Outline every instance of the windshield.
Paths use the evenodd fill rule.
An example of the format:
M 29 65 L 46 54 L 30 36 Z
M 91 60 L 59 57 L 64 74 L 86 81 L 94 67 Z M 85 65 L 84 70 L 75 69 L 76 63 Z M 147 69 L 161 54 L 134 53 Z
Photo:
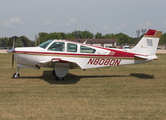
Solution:
M 63 42 L 55 42 L 51 45 L 50 46 L 48 49 L 50 51 L 64 51 L 65 49 L 65 43 Z
M 45 49 L 53 40 L 49 40 L 47 41 L 42 43 L 38 46 Z

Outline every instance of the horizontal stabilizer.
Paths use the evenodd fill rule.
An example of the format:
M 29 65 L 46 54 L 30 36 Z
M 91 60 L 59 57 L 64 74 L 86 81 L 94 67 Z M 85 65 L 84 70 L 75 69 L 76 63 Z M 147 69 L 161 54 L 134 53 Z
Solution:
M 135 55 L 135 57 L 140 58 L 144 60 L 150 61 L 157 60 L 158 59 L 156 55 L 144 56 L 139 55 Z

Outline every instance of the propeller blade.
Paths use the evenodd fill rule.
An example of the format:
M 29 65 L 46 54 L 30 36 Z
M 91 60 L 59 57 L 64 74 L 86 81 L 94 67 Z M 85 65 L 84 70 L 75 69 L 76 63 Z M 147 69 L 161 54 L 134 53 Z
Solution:
M 11 54 L 12 54 L 12 69 L 14 65 L 14 61 L 15 49 L 15 41 L 17 37 L 18 36 L 14 36 L 12 37 L 13 41 L 13 48 L 6 51 Z
M 14 54 L 12 54 L 12 69 L 14 65 Z

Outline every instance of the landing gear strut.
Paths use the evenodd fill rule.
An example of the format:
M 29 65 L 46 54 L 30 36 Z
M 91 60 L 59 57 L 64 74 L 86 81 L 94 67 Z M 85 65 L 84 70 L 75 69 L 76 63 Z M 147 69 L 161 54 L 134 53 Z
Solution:
M 20 67 L 17 67 L 17 69 L 16 73 L 13 74 L 13 78 L 20 78 L 20 74 L 18 72 L 20 69 Z

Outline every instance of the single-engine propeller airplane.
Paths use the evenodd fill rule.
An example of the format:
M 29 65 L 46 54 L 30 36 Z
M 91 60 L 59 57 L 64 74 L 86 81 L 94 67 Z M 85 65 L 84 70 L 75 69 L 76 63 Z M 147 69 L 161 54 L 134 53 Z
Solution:
M 53 68 L 53 75 L 55 75 L 55 79 L 58 80 L 63 80 L 66 74 L 68 73 L 69 69 L 88 69 L 93 68 L 108 67 L 133 64 L 144 63 L 154 61 L 158 59 L 156 55 L 156 52 L 160 36 L 161 36 L 162 32 L 157 30 L 149 29 L 139 42 L 135 47 L 127 51 L 121 50 L 123 49 L 107 48 L 94 46 L 83 43 L 74 42 L 63 40 L 49 40 L 41 44 L 37 47 L 19 47 L 15 48 L 13 43 L 13 48 L 7 51 L 8 53 L 12 53 L 12 65 L 13 67 L 14 58 L 15 56 L 15 60 L 17 63 L 17 70 L 15 74 L 14 72 L 13 78 L 19 78 L 20 76 L 18 72 L 21 66 L 22 67 L 36 69 L 40 69 L 40 67 L 46 67 Z

